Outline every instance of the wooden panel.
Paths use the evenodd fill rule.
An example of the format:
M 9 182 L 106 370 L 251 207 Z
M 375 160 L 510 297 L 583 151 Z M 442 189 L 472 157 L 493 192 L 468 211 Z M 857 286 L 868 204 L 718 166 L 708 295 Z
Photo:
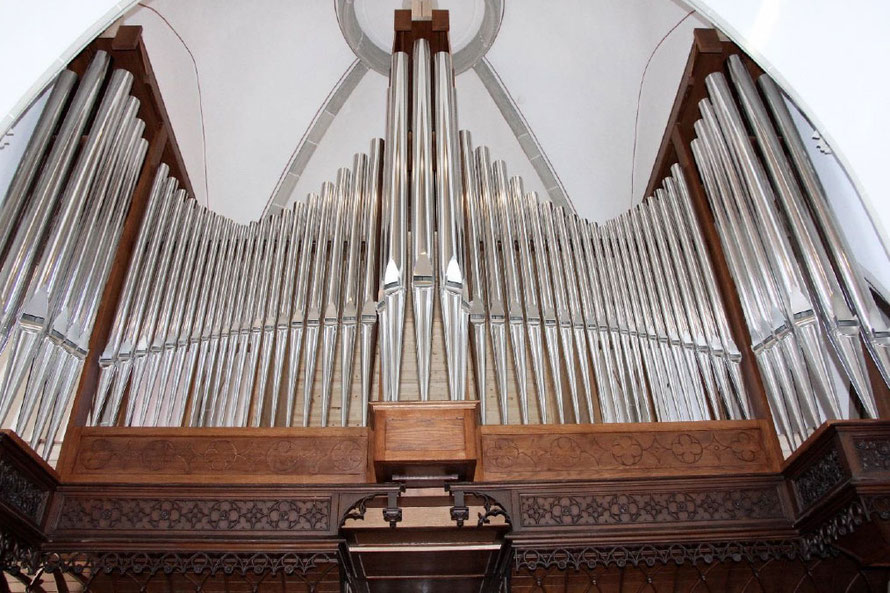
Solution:
M 766 420 L 745 421 L 678 423 L 569 425 L 547 426 L 485 426 L 481 428 L 483 478 L 487 481 L 574 479 L 604 479 L 621 477 L 715 475 L 775 473 L 782 457 L 768 437 L 770 428 Z
M 472 479 L 478 454 L 478 402 L 471 401 L 455 402 L 375 402 L 371 404 L 374 449 L 372 453 L 378 480 L 389 480 L 394 474 L 411 473 L 410 466 L 414 466 L 426 476 L 447 475 L 456 471 L 463 479 Z
M 464 425 L 464 420 L 460 415 L 450 418 L 445 417 L 432 419 L 422 418 L 390 418 L 386 420 L 385 439 L 384 450 L 390 454 L 405 452 L 410 454 L 417 451 L 417 445 L 435 436 L 436 451 L 456 451 L 466 456 L 466 448 L 465 444 L 466 432 Z
M 321 483 L 368 483 L 368 433 L 366 428 L 289 429 L 279 428 L 218 429 L 136 428 L 115 428 L 97 427 L 76 429 L 68 437 L 77 440 L 77 455 L 59 470 L 66 482 L 133 483 L 291 483 L 298 484 Z

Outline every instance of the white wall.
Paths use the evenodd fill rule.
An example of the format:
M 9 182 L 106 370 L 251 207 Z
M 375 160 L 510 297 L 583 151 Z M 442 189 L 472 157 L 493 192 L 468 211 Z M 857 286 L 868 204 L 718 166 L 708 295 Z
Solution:
M 244 2 L 236 0 L 152 0 L 147 4 L 163 15 L 189 47 L 197 67 L 202 93 L 204 138 L 192 106 L 170 114 L 177 140 L 189 144 L 190 155 L 206 141 L 207 205 L 219 213 L 242 222 L 259 218 L 298 142 L 325 98 L 355 58 L 342 36 L 332 2 L 263 0 Z M 182 51 L 165 44 L 164 54 L 150 54 L 164 97 L 185 93 L 194 95 L 194 74 L 179 78 L 180 71 L 186 71 L 184 58 L 173 54 Z M 142 6 L 126 17 L 125 23 L 136 23 L 157 28 L 166 25 Z M 197 187 L 203 172 L 192 163 L 203 164 L 203 154 L 188 159 L 189 175 Z
M 335 182 L 338 169 L 342 167 L 351 169 L 354 153 L 367 153 L 373 138 L 383 137 L 385 130 L 387 79 L 374 71 L 368 71 L 348 98 L 328 128 L 309 160 L 294 188 L 288 203 L 298 200 L 305 200 L 308 193 L 320 193 L 322 183 L 326 181 Z
M 143 37 L 152 65 L 177 142 L 197 200 L 201 205 L 207 205 L 207 184 L 204 165 L 201 104 L 197 90 L 199 81 L 194 62 L 181 42 L 172 30 L 161 21 L 159 15 L 138 7 L 124 17 L 123 24 L 143 26 Z
M 646 189 L 668 121 L 693 40 L 693 29 L 711 26 L 694 14 L 679 25 L 676 29 L 664 38 L 664 42 L 653 52 L 651 62 L 643 75 L 639 106 L 635 158 L 633 164 L 633 183 L 631 197 L 634 204 L 648 196 L 643 195 Z
M 518 176 L 523 179 L 523 187 L 526 192 L 535 191 L 540 199 L 547 200 L 549 197 L 543 183 L 525 154 L 519 142 L 476 72 L 471 69 L 457 76 L 456 81 L 459 129 L 471 131 L 473 146 L 485 146 L 489 148 L 492 161 L 503 160 L 506 164 L 509 177 Z
M 634 128 L 640 84 L 647 60 L 663 36 L 691 10 L 675 2 L 654 2 L 650 0 L 581 0 L 550 2 L 531 0 L 512 0 L 506 4 L 502 27 L 488 56 L 547 155 L 579 215 L 596 220 L 612 219 L 641 197 L 631 193 L 634 164 Z M 648 113 L 640 119 L 640 144 L 658 145 L 690 47 L 693 27 L 702 25 L 692 17 L 671 34 L 671 40 L 658 50 L 657 59 L 664 72 L 649 79 L 643 90 Z M 637 179 L 647 178 L 655 153 L 639 151 Z M 652 91 L 654 84 L 667 82 L 668 91 Z

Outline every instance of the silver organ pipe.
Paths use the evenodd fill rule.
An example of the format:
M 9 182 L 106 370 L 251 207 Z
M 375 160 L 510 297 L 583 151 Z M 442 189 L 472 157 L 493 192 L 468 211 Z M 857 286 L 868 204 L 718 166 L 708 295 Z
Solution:
M 363 263 L 362 299 L 359 308 L 361 315 L 361 426 L 367 425 L 368 407 L 371 397 L 371 387 L 377 327 L 378 289 L 380 277 L 378 251 L 380 244 L 379 225 L 380 221 L 381 183 L 383 164 L 383 140 L 376 139 L 371 142 L 368 159 L 369 167 L 364 193 L 362 223 L 364 240 Z
M 433 57 L 435 81 L 434 90 L 434 109 L 436 169 L 436 184 L 438 228 L 439 287 L 440 293 L 450 400 L 464 400 L 466 393 L 466 384 L 469 308 L 467 288 L 464 237 L 464 217 L 457 116 L 454 82 L 454 74 L 450 52 L 437 52 Z
M 492 207 L 497 214 L 496 224 L 500 231 L 500 248 L 504 270 L 507 319 L 509 328 L 510 343 L 514 364 L 513 369 L 519 397 L 519 414 L 521 423 L 528 423 L 528 402 L 526 372 L 525 310 L 523 306 L 522 289 L 514 243 L 511 218 L 508 206 L 508 178 L 505 162 L 496 160 L 493 164 L 493 176 L 495 192 Z
M 361 283 L 360 265 L 362 226 L 362 209 L 368 201 L 365 195 L 369 173 L 367 155 L 355 154 L 353 161 L 352 178 L 353 182 L 350 208 L 347 212 L 346 252 L 346 258 L 342 312 L 341 363 L 341 375 L 340 422 L 341 426 L 348 426 L 351 403 L 356 336 L 359 319 Z
M 142 138 L 144 123 L 136 117 L 140 102 L 129 95 L 133 76 L 122 70 L 109 71 L 109 56 L 102 51 L 96 53 L 79 83 L 75 74 L 66 70 L 57 79 L 2 204 L 0 231 L 0 294 L 0 349 L 6 362 L 0 373 L 0 422 L 11 427 L 48 458 L 58 440 L 88 353 L 89 342 L 104 286 L 109 274 L 148 144 Z
M 885 378 L 886 349 L 880 344 L 886 322 L 879 316 L 861 274 L 849 256 L 814 169 L 780 90 L 768 76 L 761 76 L 756 85 L 738 56 L 727 59 L 728 78 L 719 72 L 706 78 L 708 97 L 699 103 L 701 120 L 694 124 L 696 137 L 691 146 L 696 167 L 717 222 L 717 228 L 752 339 L 751 346 L 765 384 L 767 399 L 779 432 L 793 448 L 827 418 L 876 415 L 877 410 L 863 347 Z M 655 247 L 669 254 L 676 277 L 680 304 L 688 322 L 710 414 L 732 417 L 751 414 L 748 402 L 743 395 L 739 349 L 732 339 L 703 246 L 701 233 L 693 217 L 687 183 L 676 165 L 648 210 L 661 214 L 661 228 L 681 228 L 677 237 Z M 682 333 L 684 324 L 679 309 L 673 312 Z M 850 396 L 841 385 L 846 382 L 853 388 Z
M 435 203 L 434 196 L 432 89 L 430 52 L 428 42 L 423 38 L 415 43 L 413 58 L 411 184 L 412 240 L 412 267 L 411 284 L 419 395 L 421 401 L 429 400 L 429 392 L 434 300 L 435 293 L 434 216 Z
M 566 277 L 561 258 L 554 218 L 554 211 L 550 203 L 542 202 L 539 206 L 539 211 L 542 218 L 542 226 L 545 237 L 544 242 L 548 254 L 552 283 L 551 287 L 542 287 L 542 291 L 549 290 L 553 291 L 558 331 L 561 343 L 573 414 L 573 422 L 581 422 L 580 402 L 575 369 L 574 339 L 571 315 L 569 311 L 565 289 L 565 281 Z
M 550 270 L 540 216 L 538 214 L 538 196 L 533 192 L 526 195 L 523 213 L 534 247 L 534 258 L 536 266 L 536 275 L 539 288 L 541 315 L 546 346 L 556 402 L 556 417 L 558 423 L 565 423 L 566 419 L 563 396 L 562 378 L 557 319 L 553 294 L 551 290 Z M 541 398 L 539 403 L 542 423 L 546 423 L 550 417 L 546 403 L 546 398 Z
M 790 115 L 782 94 L 775 82 L 769 76 L 761 76 L 758 80 L 776 124 L 783 138 L 795 170 L 800 178 L 815 224 L 825 237 L 825 246 L 831 255 L 835 270 L 840 277 L 843 293 L 856 315 L 861 337 L 885 382 L 890 382 L 890 360 L 887 348 L 890 331 L 877 309 L 859 265 L 851 257 L 849 248 L 830 207 L 824 190 Z M 863 387 L 861 397 L 868 397 L 868 392 Z M 872 407 L 874 402 L 862 402 L 865 407 Z
M 399 401 L 405 308 L 406 278 L 408 196 L 409 190 L 407 175 L 408 159 L 408 54 L 396 51 L 393 55 L 389 91 L 386 137 L 384 148 L 382 191 L 383 202 L 380 238 L 381 244 L 381 277 L 378 300 L 381 334 L 380 344 L 381 348 L 380 363 L 384 401 Z
M 323 292 L 325 287 L 326 265 L 329 253 L 328 244 L 331 234 L 329 230 L 332 221 L 335 186 L 330 183 L 326 183 L 322 186 L 321 199 L 320 222 L 316 239 L 316 243 L 311 284 L 308 291 L 307 310 L 305 324 L 305 343 L 304 347 L 305 359 L 305 370 L 303 400 L 303 426 L 309 426 L 311 406 L 312 405 L 319 333 L 321 329 Z
M 472 349 L 472 377 L 484 424 L 684 421 L 750 418 L 752 413 L 741 371 L 742 354 L 733 337 L 684 169 L 676 165 L 654 194 L 611 221 L 591 222 L 538 197 L 464 130 L 459 133 L 451 58 L 419 39 L 412 52 L 393 54 L 386 133 L 307 200 L 248 224 L 234 223 L 193 202 L 164 165 L 158 167 L 104 350 L 88 423 L 106 425 L 220 427 L 365 426 L 371 400 L 463 400 L 468 394 L 467 356 Z M 761 93 L 738 60 L 729 60 L 730 80 L 720 74 L 709 76 L 691 149 L 750 332 L 753 353 L 779 433 L 796 446 L 824 419 L 850 416 L 851 403 L 833 384 L 838 372 L 850 382 L 863 415 L 877 414 L 864 353 L 888 376 L 890 339 L 860 271 L 852 261 L 778 88 L 768 77 L 759 81 Z M 47 454 L 56 440 L 82 370 L 94 319 L 146 149 L 128 74 L 108 71 L 108 58 L 100 52 L 77 87 L 71 73 L 60 76 L 2 208 L 19 225 L 0 225 L 3 306 L 0 338 L 9 360 L 1 375 L 0 414 Z M 402 384 L 403 332 L 413 330 L 418 377 Z M 447 390 L 430 389 L 434 379 L 447 384 Z M 410 286 L 412 316 L 404 315 Z M 78 151 L 76 139 L 86 130 L 86 142 Z
M 498 254 L 498 206 L 496 201 L 490 157 L 487 147 L 480 147 L 475 150 L 475 155 L 479 193 L 484 210 L 481 214 L 486 234 L 483 250 L 485 255 L 485 267 L 488 280 L 488 300 L 489 328 L 493 347 L 498 409 L 501 424 L 508 424 L 508 380 L 506 327 L 507 317 L 501 273 L 503 269 Z
M 330 258 L 330 266 L 327 272 L 328 285 L 326 294 L 323 318 L 322 357 L 322 395 L 321 426 L 327 426 L 333 385 L 333 373 L 340 317 L 344 231 L 351 200 L 353 196 L 351 172 L 345 168 L 338 171 L 335 198 L 337 206 L 333 221 L 335 227 L 331 235 Z
M 544 363 L 542 319 L 535 279 L 535 272 L 530 249 L 530 236 L 526 227 L 524 208 L 524 192 L 521 178 L 514 177 L 510 179 L 508 206 L 510 223 L 514 231 L 513 236 L 519 247 L 519 257 L 525 309 L 525 318 L 527 327 L 529 348 L 532 359 L 532 369 L 538 398 L 539 412 L 542 422 L 546 422 L 547 413 L 546 396 L 546 379 Z M 529 422 L 528 399 L 521 404 L 520 412 L 523 423 Z
M 485 327 L 486 315 L 486 305 L 484 280 L 485 276 L 482 257 L 483 227 L 479 188 L 470 132 L 462 130 L 459 135 L 461 147 L 461 167 L 465 205 L 467 233 L 467 256 L 470 274 L 470 291 L 469 320 L 472 331 L 473 353 L 475 372 L 476 398 L 480 403 L 480 415 L 483 423 L 487 422 L 487 331 Z M 542 414 L 546 417 L 542 407 Z
M 593 422 L 595 418 L 593 403 L 594 396 L 588 361 L 585 325 L 578 294 L 577 275 L 574 257 L 572 253 L 577 247 L 570 242 L 566 224 L 566 212 L 562 209 L 554 211 L 565 278 L 566 294 L 573 335 L 575 341 L 574 345 L 577 353 L 577 368 L 581 377 L 584 394 L 585 409 L 588 421 Z M 576 422 L 583 422 L 582 417 L 576 412 Z
M 285 426 L 291 426 L 294 412 L 300 356 L 303 340 L 303 333 L 306 310 L 306 300 L 308 295 L 312 257 L 313 244 L 318 236 L 321 203 L 320 198 L 316 193 L 308 196 L 306 222 L 301 243 L 298 273 L 295 279 L 293 306 L 291 316 L 289 341 L 290 359 L 288 379 L 288 389 L 285 401 Z

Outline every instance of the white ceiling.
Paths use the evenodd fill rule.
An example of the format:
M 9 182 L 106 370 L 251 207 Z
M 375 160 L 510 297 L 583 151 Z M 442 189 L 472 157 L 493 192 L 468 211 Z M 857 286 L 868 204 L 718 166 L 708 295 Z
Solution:
M 215 210 L 241 221 L 260 216 L 292 159 L 299 144 L 331 90 L 356 58 L 340 32 L 334 2 L 273 0 L 245 3 L 232 0 L 149 0 L 128 13 L 122 22 L 143 25 L 146 44 L 198 199 Z M 693 27 L 707 26 L 685 6 L 673 0 L 510 0 L 505 7 L 502 24 L 487 58 L 531 130 L 576 209 L 587 218 L 611 218 L 641 198 L 691 44 Z M 356 87 L 324 135 L 298 181 L 292 197 L 301 198 L 335 176 L 337 167 L 351 166 L 353 152 L 366 150 L 370 139 L 384 132 L 386 79 L 370 70 Z M 542 182 L 477 74 L 471 68 L 457 78 L 460 127 L 473 131 L 475 144 L 489 144 L 494 158 L 504 158 L 510 171 L 526 179 L 526 188 L 546 195 Z M 455 47 L 470 40 L 482 21 L 482 0 L 442 0 L 435 5 L 450 10 Z M 392 25 L 392 10 L 403 3 L 355 0 L 356 16 L 367 36 L 380 46 Z

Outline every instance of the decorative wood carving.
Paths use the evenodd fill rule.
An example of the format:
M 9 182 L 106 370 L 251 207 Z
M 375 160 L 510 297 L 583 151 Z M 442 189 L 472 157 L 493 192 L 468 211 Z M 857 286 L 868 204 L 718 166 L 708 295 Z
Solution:
M 74 554 L 63 557 L 54 555 L 47 558 L 44 565 L 47 571 L 77 572 L 81 573 L 114 572 L 121 574 L 166 573 L 186 573 L 211 575 L 224 574 L 288 574 L 305 574 L 323 564 L 336 564 L 338 560 L 335 553 L 327 550 L 292 552 L 260 552 L 248 554 L 230 553 L 180 553 L 174 552 L 159 554 L 136 553 L 132 554 L 104 552 Z
M 48 490 L 41 487 L 31 479 L 19 468 L 6 459 L 0 459 L 0 502 L 16 510 L 35 523 L 39 523 L 49 494 Z
M 890 471 L 890 438 L 865 438 L 863 439 L 855 439 L 854 444 L 862 471 L 867 473 L 878 472 L 886 472 Z
M 662 524 L 709 521 L 714 522 L 785 519 L 784 511 L 776 488 L 758 488 L 753 489 L 639 493 L 623 493 L 572 495 L 520 495 L 520 518 L 523 527 L 581 526 L 634 524 Z
M 782 543 L 777 543 L 774 550 L 767 550 L 765 554 L 738 544 L 722 545 L 700 550 L 678 546 L 672 548 L 641 551 L 610 548 L 560 550 L 555 553 L 541 553 L 517 554 L 507 590 L 540 593 L 593 592 L 626 593 L 652 592 L 699 593 L 706 591 L 728 593 L 837 593 L 867 593 L 886 590 L 890 572 L 886 569 L 865 569 L 856 558 L 846 555 L 807 558 L 797 555 L 783 555 Z
M 127 429 L 87 428 L 80 431 L 80 442 L 72 468 L 64 473 L 66 480 L 72 482 L 126 482 L 145 483 L 182 482 L 185 475 L 191 481 L 219 483 L 364 483 L 368 481 L 367 471 L 368 439 L 366 429 L 309 429 L 297 431 L 282 429 L 253 429 L 227 430 L 205 429 L 190 432 L 174 429 L 131 430 Z
M 255 498 L 242 500 L 229 498 L 177 499 L 65 496 L 57 526 L 57 530 L 114 530 L 215 532 L 264 531 L 329 532 L 332 502 L 330 497 L 312 497 L 262 500 Z
M 696 544 L 654 545 L 590 546 L 574 548 L 565 546 L 516 549 L 514 559 L 514 568 L 533 570 L 552 567 L 577 570 L 599 566 L 653 566 L 658 563 L 665 564 L 705 563 L 743 560 L 754 561 L 797 557 L 801 555 L 799 543 L 795 540 L 750 542 L 727 542 Z
M 546 427 L 482 427 L 482 448 L 483 470 L 485 481 L 531 479 L 590 478 L 599 479 L 628 476 L 758 473 L 775 471 L 776 455 L 766 444 L 765 427 L 761 421 L 721 423 L 691 423 L 631 425 L 585 425 Z
M 793 486 L 801 506 L 805 509 L 811 506 L 836 487 L 847 477 L 847 473 L 841 465 L 840 456 L 837 449 L 833 447 L 814 463 L 806 468 L 800 475 L 792 480 Z

